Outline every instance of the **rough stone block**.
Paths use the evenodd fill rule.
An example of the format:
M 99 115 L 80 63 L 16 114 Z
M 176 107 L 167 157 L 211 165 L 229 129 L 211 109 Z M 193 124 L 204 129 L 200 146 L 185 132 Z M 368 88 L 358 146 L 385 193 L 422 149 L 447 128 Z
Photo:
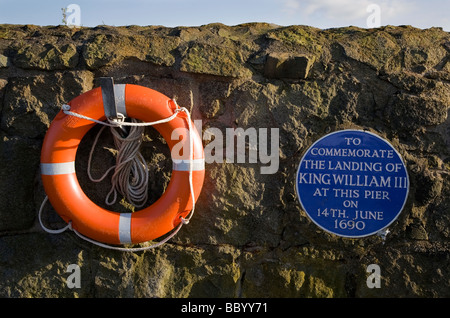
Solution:
M 294 56 L 287 54 L 269 54 L 267 57 L 264 70 L 264 75 L 269 78 L 273 78 L 302 79 L 306 79 L 313 63 L 313 58 L 309 57 L 305 55 L 300 55 Z

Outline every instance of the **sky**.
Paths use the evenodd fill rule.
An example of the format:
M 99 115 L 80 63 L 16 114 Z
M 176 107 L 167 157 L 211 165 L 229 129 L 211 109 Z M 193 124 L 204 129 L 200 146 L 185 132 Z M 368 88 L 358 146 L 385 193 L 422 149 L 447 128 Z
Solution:
M 78 5 L 79 15 L 75 16 L 75 11 L 69 10 L 67 16 L 71 21 L 86 27 L 94 27 L 100 25 L 122 26 L 129 25 L 160 25 L 169 27 L 182 26 L 198 26 L 210 23 L 222 23 L 230 26 L 250 22 L 266 22 L 282 26 L 295 25 L 307 25 L 323 29 L 349 26 L 368 27 L 390 25 L 411 25 L 418 28 L 441 27 L 446 31 L 450 31 L 450 0 L 430 0 L 426 1 L 412 0 L 257 0 L 95 0 L 70 0 L 64 1 L 48 0 L 0 0 L 0 24 L 17 24 L 56 25 L 63 24 L 62 8 L 67 8 L 72 4 Z

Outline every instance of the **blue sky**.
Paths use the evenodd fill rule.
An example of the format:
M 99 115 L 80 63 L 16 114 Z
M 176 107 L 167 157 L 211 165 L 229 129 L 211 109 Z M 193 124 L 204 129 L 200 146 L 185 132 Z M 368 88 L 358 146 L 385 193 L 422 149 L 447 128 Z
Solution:
M 0 0 L 0 23 L 48 25 L 57 25 L 62 23 L 62 9 L 76 3 L 80 8 L 80 21 L 82 26 L 91 27 L 104 24 L 117 26 L 126 25 L 161 25 L 170 27 L 179 26 L 197 26 L 205 24 L 218 22 L 229 25 L 234 25 L 249 22 L 265 22 L 277 24 L 282 26 L 298 24 L 324 28 L 340 27 L 352 25 L 362 27 L 367 27 L 367 18 L 372 14 L 366 10 L 370 4 L 377 4 L 380 9 L 380 25 L 412 25 L 419 28 L 428 28 L 434 26 L 443 27 L 445 31 L 450 31 L 450 0 L 409 1 L 405 0 L 222 0 L 218 1 L 206 0 L 91 0 L 46 1 L 40 0 Z

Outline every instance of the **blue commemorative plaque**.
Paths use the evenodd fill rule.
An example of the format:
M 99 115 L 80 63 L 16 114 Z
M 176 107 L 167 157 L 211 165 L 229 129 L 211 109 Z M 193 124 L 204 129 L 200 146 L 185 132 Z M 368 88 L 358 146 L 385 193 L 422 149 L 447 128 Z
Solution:
M 406 202 L 409 190 L 409 179 L 405 165 L 399 153 L 387 141 L 372 133 L 359 130 L 343 130 L 328 134 L 317 141 L 307 150 L 300 162 L 296 177 L 296 189 L 301 205 L 311 220 L 321 228 L 336 235 L 355 238 L 372 235 L 386 228 L 398 217 Z

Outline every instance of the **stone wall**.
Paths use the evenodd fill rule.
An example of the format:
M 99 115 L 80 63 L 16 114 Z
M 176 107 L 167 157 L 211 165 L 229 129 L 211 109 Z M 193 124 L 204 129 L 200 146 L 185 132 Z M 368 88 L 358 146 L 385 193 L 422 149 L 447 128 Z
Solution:
M 448 116 L 450 101 L 450 35 L 438 28 L 422 30 L 407 26 L 361 29 L 353 27 L 322 30 L 304 26 L 281 27 L 262 23 L 231 26 L 212 24 L 199 27 L 122 27 L 70 28 L 62 26 L 0 25 L 0 297 L 450 297 L 450 120 Z M 113 76 L 116 83 L 132 83 L 152 88 L 170 97 L 191 110 L 193 119 L 202 119 L 203 128 L 254 127 L 279 128 L 279 170 L 274 174 L 260 174 L 261 163 L 210 163 L 206 165 L 206 178 L 193 220 L 170 241 L 159 248 L 133 253 L 105 249 L 82 240 L 70 231 L 59 234 L 47 234 L 39 225 L 37 214 L 45 195 L 40 178 L 39 161 L 42 141 L 50 123 L 63 104 L 98 85 L 98 77 Z M 387 139 L 404 158 L 410 178 L 409 198 L 401 215 L 389 228 L 390 232 L 385 240 L 375 235 L 358 239 L 342 238 L 323 231 L 310 220 L 300 206 L 295 191 L 295 175 L 302 155 L 312 143 L 327 133 L 346 128 L 365 129 Z M 146 132 L 147 142 L 142 151 L 151 164 L 150 203 L 161 195 L 171 172 L 170 155 L 159 135 L 150 127 Z M 83 141 L 77 156 L 77 175 L 86 192 L 100 206 L 109 187 L 108 181 L 91 185 L 86 176 L 86 163 L 93 137 L 98 130 L 94 128 Z M 93 172 L 99 174 L 115 159 L 109 151 L 111 138 L 106 134 L 95 154 Z M 367 288 L 368 264 L 379 264 L 381 271 L 381 288 Z M 48 204 L 43 213 L 43 222 L 52 229 L 65 225 Z M 68 288 L 69 264 L 80 265 L 81 288 Z M 123 201 L 115 206 L 115 210 L 128 209 Z

